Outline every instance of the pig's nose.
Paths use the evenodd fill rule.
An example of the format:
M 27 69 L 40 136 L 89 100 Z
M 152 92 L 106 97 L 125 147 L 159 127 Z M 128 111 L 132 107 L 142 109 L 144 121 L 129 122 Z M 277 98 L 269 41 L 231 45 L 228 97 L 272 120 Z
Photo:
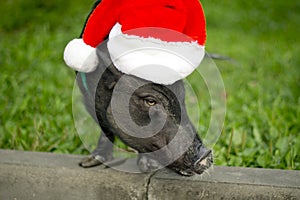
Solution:
M 194 168 L 196 169 L 209 168 L 213 161 L 212 160 L 212 151 L 210 150 L 208 150 L 204 148 L 204 150 L 201 149 L 201 155 L 199 159 L 194 163 Z

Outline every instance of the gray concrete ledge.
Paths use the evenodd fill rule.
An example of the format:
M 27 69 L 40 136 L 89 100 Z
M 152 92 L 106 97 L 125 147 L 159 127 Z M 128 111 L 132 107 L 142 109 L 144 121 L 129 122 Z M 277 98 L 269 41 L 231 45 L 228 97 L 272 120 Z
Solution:
M 207 174 L 201 176 L 187 177 L 183 177 L 168 170 L 161 170 L 157 172 L 149 174 L 138 174 L 128 173 L 106 168 L 102 166 L 89 169 L 83 169 L 78 166 L 78 161 L 82 159 L 82 156 L 67 155 L 62 155 L 47 153 L 27 152 L 6 150 L 0 150 L 0 200 L 30 200 L 34 199 L 43 200 L 48 200 L 105 199 L 196 199 L 300 199 L 300 171 L 281 170 L 259 169 L 231 167 L 216 167 Z M 135 168 L 134 160 L 130 160 L 123 164 Z

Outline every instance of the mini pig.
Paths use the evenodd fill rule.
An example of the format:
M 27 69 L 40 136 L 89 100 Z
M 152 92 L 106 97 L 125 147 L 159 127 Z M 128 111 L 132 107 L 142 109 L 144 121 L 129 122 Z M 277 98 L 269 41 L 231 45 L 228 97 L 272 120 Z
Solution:
M 188 176 L 202 173 L 211 166 L 213 162 L 212 151 L 206 148 L 199 137 L 187 114 L 185 107 L 185 89 L 182 81 L 180 80 L 171 85 L 163 85 L 150 82 L 134 76 L 125 74 L 117 70 L 110 59 L 107 48 L 106 43 L 104 43 L 98 47 L 99 65 L 96 71 L 85 74 L 87 87 L 84 86 L 82 76 L 77 76 L 78 84 L 82 92 L 84 101 L 86 108 L 100 126 L 103 132 L 100 137 L 96 148 L 91 155 L 80 162 L 80 166 L 85 167 L 92 167 L 103 163 L 113 159 L 113 144 L 115 137 L 119 137 L 125 144 L 137 150 L 140 154 L 138 158 L 138 165 L 142 172 L 148 172 L 156 169 L 162 165 L 166 166 L 171 169 L 180 174 Z M 129 106 L 121 99 L 122 95 L 126 96 L 130 95 L 129 100 Z M 130 120 L 138 127 L 124 129 L 122 126 L 130 125 Z M 126 121 L 117 124 L 115 115 Z M 114 96 L 120 98 L 119 102 L 113 104 L 112 100 Z M 148 129 L 157 130 L 149 133 L 141 128 L 147 126 Z
M 157 169 L 160 165 L 165 166 L 180 174 L 188 176 L 202 173 L 213 164 L 212 151 L 204 146 L 187 114 L 185 106 L 185 92 L 182 80 L 194 71 L 204 57 L 204 45 L 206 37 L 204 14 L 200 2 L 196 0 L 185 1 L 179 0 L 145 1 L 133 0 L 104 0 L 96 2 L 89 16 L 79 39 L 72 40 L 67 46 L 64 53 L 64 59 L 67 65 L 77 71 L 77 81 L 83 95 L 83 99 L 87 110 L 99 125 L 103 133 L 100 137 L 96 148 L 89 157 L 80 162 L 81 167 L 91 167 L 102 164 L 113 159 L 112 153 L 115 137 L 119 138 L 127 145 L 139 152 L 138 165 L 143 173 Z

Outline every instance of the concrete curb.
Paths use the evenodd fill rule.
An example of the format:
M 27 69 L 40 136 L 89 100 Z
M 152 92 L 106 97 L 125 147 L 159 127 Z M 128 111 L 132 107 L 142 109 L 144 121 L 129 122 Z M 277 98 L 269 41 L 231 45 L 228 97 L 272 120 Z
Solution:
M 148 174 L 137 174 L 122 172 L 107 168 L 102 166 L 89 169 L 81 169 L 77 163 L 84 157 L 71 155 L 63 155 L 47 153 L 28 152 L 5 150 L 0 150 L 0 200 L 30 200 L 34 199 L 43 200 L 48 200 L 105 199 L 197 199 L 300 199 L 300 171 L 280 170 L 260 169 L 229 167 L 215 167 L 211 170 L 209 175 L 205 173 L 203 176 L 183 177 L 168 170 L 161 170 L 157 172 Z M 132 168 L 136 168 L 134 160 L 129 160 L 124 164 Z

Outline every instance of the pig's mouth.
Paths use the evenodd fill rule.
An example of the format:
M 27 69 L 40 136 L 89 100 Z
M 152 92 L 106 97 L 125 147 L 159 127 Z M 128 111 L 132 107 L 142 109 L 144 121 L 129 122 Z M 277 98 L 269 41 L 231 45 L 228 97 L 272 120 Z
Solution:
M 207 150 L 201 157 L 194 162 L 194 164 L 189 165 L 185 165 L 184 168 L 174 165 L 171 164 L 169 167 L 170 168 L 176 172 L 184 176 L 192 176 L 197 174 L 199 175 L 205 172 L 213 163 L 213 157 L 212 152 L 211 150 Z

